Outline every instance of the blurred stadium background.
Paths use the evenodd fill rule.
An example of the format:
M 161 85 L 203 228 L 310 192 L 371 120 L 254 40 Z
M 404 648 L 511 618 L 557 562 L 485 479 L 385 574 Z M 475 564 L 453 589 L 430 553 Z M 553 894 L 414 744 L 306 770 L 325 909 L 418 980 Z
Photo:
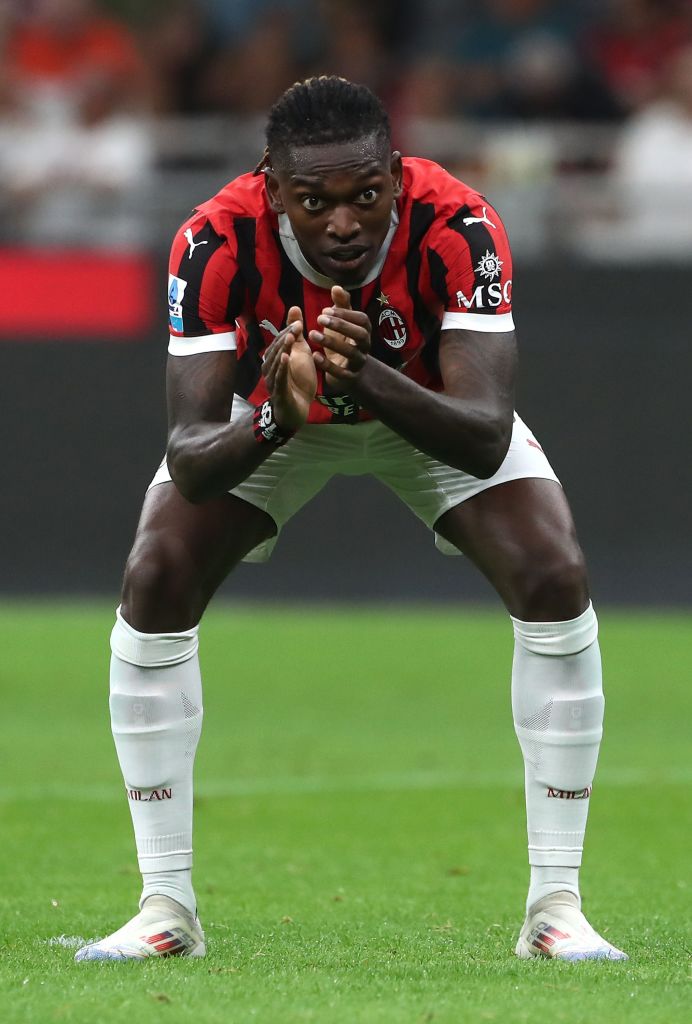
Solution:
M 599 602 L 680 605 L 692 603 L 691 475 L 689 471 L 692 285 L 692 3 L 682 0 L 232 0 L 0 0 L 0 278 L 4 489 L 0 515 L 1 588 L 7 596 L 75 593 L 115 596 L 145 487 L 162 453 L 165 435 L 163 372 L 166 357 L 165 266 L 170 236 L 189 209 L 258 161 L 266 109 L 285 87 L 305 75 L 334 72 L 371 85 L 389 105 L 398 149 L 435 159 L 486 193 L 505 217 L 516 256 L 515 305 L 522 356 L 519 407 L 544 443 L 573 503 Z M 431 539 L 387 493 L 366 481 L 357 488 L 338 480 L 286 530 L 269 568 L 243 567 L 226 586 L 230 596 L 484 601 L 491 593 L 473 570 L 436 553 Z M 318 539 L 328 521 L 341 537 L 325 568 Z

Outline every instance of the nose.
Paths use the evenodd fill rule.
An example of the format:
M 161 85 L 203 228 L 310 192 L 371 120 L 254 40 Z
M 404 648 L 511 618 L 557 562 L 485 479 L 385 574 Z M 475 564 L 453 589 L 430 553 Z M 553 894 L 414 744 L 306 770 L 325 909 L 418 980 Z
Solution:
M 334 208 L 326 229 L 328 235 L 333 239 L 341 243 L 346 243 L 354 239 L 360 232 L 360 225 L 353 209 L 347 205 L 342 205 Z

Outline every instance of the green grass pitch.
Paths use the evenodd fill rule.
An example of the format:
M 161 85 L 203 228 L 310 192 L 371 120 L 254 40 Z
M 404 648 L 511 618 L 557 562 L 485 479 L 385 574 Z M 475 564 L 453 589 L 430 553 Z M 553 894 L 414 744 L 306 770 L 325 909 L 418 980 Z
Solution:
M 511 631 L 502 613 L 456 609 L 248 609 L 219 605 L 209 613 L 202 631 L 206 721 L 197 763 L 196 886 L 209 946 L 208 958 L 127 964 L 73 964 L 74 942 L 108 933 L 134 912 L 138 889 L 130 822 L 107 723 L 107 637 L 113 613 L 107 607 L 41 603 L 1 607 L 0 803 L 2 846 L 0 957 L 0 1021 L 14 1022 L 168 1022 L 292 1024 L 455 1024 L 468 1021 L 668 1024 L 690 1020 L 688 961 L 690 824 L 688 816 L 692 630 L 688 616 L 602 613 L 602 635 L 607 681 L 606 735 L 593 799 L 583 875 L 584 907 L 595 926 L 630 953 L 630 963 L 567 964 L 517 961 L 511 950 L 521 921 L 527 876 L 520 762 L 509 710 Z

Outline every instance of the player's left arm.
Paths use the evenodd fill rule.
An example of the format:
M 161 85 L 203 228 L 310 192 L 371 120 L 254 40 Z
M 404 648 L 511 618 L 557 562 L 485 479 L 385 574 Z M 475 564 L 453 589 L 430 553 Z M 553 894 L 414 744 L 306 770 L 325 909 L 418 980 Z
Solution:
M 479 478 L 488 478 L 496 472 L 506 455 L 512 432 L 517 355 L 514 331 L 492 333 L 467 329 L 442 330 L 439 354 L 440 369 L 444 387 L 443 394 L 430 391 L 369 355 L 371 327 L 367 314 L 346 308 L 346 303 L 335 288 L 332 296 L 336 304 L 318 318 L 320 326 L 329 330 L 329 335 L 311 331 L 311 339 L 325 349 L 313 355 L 318 366 L 337 377 L 362 406 L 416 447 L 442 462 Z

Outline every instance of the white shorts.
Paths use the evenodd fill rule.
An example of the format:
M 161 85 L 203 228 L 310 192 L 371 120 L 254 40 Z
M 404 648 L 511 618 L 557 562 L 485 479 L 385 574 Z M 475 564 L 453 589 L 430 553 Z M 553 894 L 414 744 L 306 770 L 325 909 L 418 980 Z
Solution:
M 229 492 L 266 512 L 276 523 L 277 535 L 260 544 L 245 557 L 245 562 L 263 562 L 269 558 L 283 525 L 336 475 L 356 476 L 369 474 L 384 482 L 430 529 L 445 512 L 478 493 L 501 483 L 523 478 L 540 478 L 559 481 L 536 439 L 516 413 L 509 451 L 498 471 L 489 479 L 479 479 L 441 463 L 421 452 L 379 421 L 370 421 L 354 424 L 307 424 L 285 445 L 275 450 L 245 481 Z M 250 411 L 252 407 L 237 395 L 233 401 L 231 422 Z M 165 458 L 149 487 L 171 480 Z M 459 554 L 458 550 L 436 534 L 436 547 L 445 554 Z

